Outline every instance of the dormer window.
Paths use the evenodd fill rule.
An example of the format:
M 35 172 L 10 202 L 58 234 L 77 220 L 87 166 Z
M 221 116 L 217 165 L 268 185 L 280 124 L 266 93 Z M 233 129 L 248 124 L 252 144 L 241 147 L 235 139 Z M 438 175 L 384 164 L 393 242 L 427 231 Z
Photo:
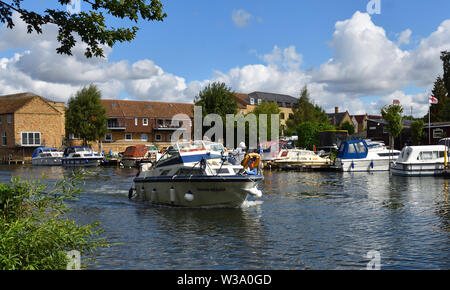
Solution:
M 250 104 L 253 105 L 255 104 L 255 102 L 254 98 L 250 98 Z

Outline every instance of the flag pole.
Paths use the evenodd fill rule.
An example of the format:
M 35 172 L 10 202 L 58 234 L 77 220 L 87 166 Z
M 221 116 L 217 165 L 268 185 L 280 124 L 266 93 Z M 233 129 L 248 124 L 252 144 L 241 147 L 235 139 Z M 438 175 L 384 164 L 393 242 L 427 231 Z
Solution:
M 429 131 L 428 129 L 429 133 L 428 131 L 429 135 L 428 133 L 429 137 L 429 145 L 431 145 L 431 137 L 430 132 L 431 132 L 430 128 L 431 122 L 430 123 L 431 117 L 430 119 L 431 104 L 429 100 L 429 127 L 428 125 L 429 129 L 428 127 Z

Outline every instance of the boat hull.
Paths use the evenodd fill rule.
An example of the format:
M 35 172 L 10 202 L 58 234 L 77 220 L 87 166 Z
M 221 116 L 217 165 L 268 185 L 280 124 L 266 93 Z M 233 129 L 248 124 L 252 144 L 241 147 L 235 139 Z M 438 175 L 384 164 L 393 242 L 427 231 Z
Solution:
M 32 165 L 41 166 L 59 166 L 62 164 L 62 160 L 61 157 L 45 157 L 43 158 L 33 158 L 32 161 Z
M 139 159 L 131 158 L 122 158 L 121 162 L 124 167 L 137 167 L 137 166 Z
M 392 166 L 391 171 L 393 175 L 402 176 L 414 177 L 429 176 L 438 176 L 443 175 L 444 169 L 445 168 L 443 163 L 424 163 L 420 164 L 402 163 L 397 163 Z
M 385 171 L 390 171 L 390 163 L 394 161 L 391 159 L 378 159 L 373 160 L 367 159 L 339 159 L 337 158 L 335 162 L 335 167 L 338 171 L 349 172 L 362 172 Z
M 63 166 L 72 167 L 93 167 L 98 166 L 100 165 L 103 158 L 63 158 L 62 160 L 62 164 Z
M 257 181 L 262 179 L 262 177 L 235 177 L 235 178 L 215 176 L 207 176 L 173 177 L 169 176 L 167 177 L 157 177 L 135 178 L 136 199 L 140 200 L 149 201 L 155 204 L 161 204 L 174 206 L 191 207 L 240 207 L 251 193 L 256 187 Z M 189 191 L 192 195 L 193 199 L 189 201 L 185 196 Z

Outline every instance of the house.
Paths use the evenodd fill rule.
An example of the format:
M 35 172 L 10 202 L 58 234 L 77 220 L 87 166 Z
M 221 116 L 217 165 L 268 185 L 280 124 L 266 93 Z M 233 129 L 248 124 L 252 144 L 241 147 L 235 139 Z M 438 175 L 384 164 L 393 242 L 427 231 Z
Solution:
M 424 125 L 422 139 L 422 144 L 427 144 L 434 145 L 438 144 L 438 143 L 440 139 L 450 137 L 450 122 L 438 122 L 434 123 L 431 123 L 430 126 L 426 122 Z
M 367 138 L 376 141 L 383 141 L 387 145 L 389 145 L 389 133 L 386 128 L 387 122 L 383 119 L 367 119 Z M 402 120 L 402 124 L 403 128 L 399 136 L 394 139 L 394 149 L 400 150 L 406 145 L 412 145 L 411 130 L 411 126 L 412 120 Z
M 294 104 L 298 102 L 297 98 L 288 95 L 254 91 L 249 94 L 235 93 L 234 95 L 236 100 L 238 104 L 238 112 L 244 115 L 253 111 L 255 107 L 263 102 L 276 102 L 280 110 L 280 122 L 283 133 L 286 126 L 286 122 L 293 113 L 293 109 Z
M 357 131 L 355 126 L 355 131 L 358 132 L 363 132 L 367 131 L 367 120 L 370 119 L 374 120 L 381 119 L 382 119 L 382 116 L 378 116 L 374 115 L 362 114 L 364 115 L 356 115 L 350 116 L 355 119 L 357 124 Z
M 171 138 L 173 133 L 178 130 L 190 130 L 191 134 L 191 139 L 193 133 L 192 126 L 194 115 L 194 104 L 183 103 L 117 100 L 108 100 L 104 99 L 100 100 L 106 109 L 106 116 L 108 117 L 107 126 L 108 130 L 101 142 L 97 150 L 120 152 L 124 151 L 126 147 L 137 144 L 153 144 L 157 146 L 168 146 L 171 142 Z M 184 117 L 180 115 L 184 113 Z
M 331 125 L 332 125 L 338 128 L 342 126 L 343 123 L 347 122 L 351 124 L 354 124 L 354 122 L 351 117 L 348 111 L 343 112 L 339 112 L 339 107 L 335 107 L 335 112 L 333 113 L 327 113 L 328 118 L 330 121 Z M 356 133 L 356 129 L 355 127 L 355 131 Z
M 0 158 L 3 160 L 30 160 L 34 149 L 40 146 L 54 147 L 58 148 L 62 146 L 65 133 L 65 124 L 64 115 L 65 107 L 64 103 L 52 101 L 32 93 L 29 92 L 16 94 L 0 96 L 0 131 L 1 135 Z

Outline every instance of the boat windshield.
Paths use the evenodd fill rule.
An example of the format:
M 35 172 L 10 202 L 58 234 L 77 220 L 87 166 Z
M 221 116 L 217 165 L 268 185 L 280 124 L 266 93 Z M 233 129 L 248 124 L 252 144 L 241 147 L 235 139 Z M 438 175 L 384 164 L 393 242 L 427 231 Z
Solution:
M 179 154 L 178 150 L 177 150 L 171 146 L 170 146 L 165 154 L 156 162 L 155 167 L 159 167 L 171 165 L 181 163 L 182 161 Z
M 181 152 L 186 152 L 197 151 L 206 150 L 206 148 L 203 143 L 204 142 L 196 140 L 198 141 L 186 142 L 181 142 L 177 143 L 175 147 Z

